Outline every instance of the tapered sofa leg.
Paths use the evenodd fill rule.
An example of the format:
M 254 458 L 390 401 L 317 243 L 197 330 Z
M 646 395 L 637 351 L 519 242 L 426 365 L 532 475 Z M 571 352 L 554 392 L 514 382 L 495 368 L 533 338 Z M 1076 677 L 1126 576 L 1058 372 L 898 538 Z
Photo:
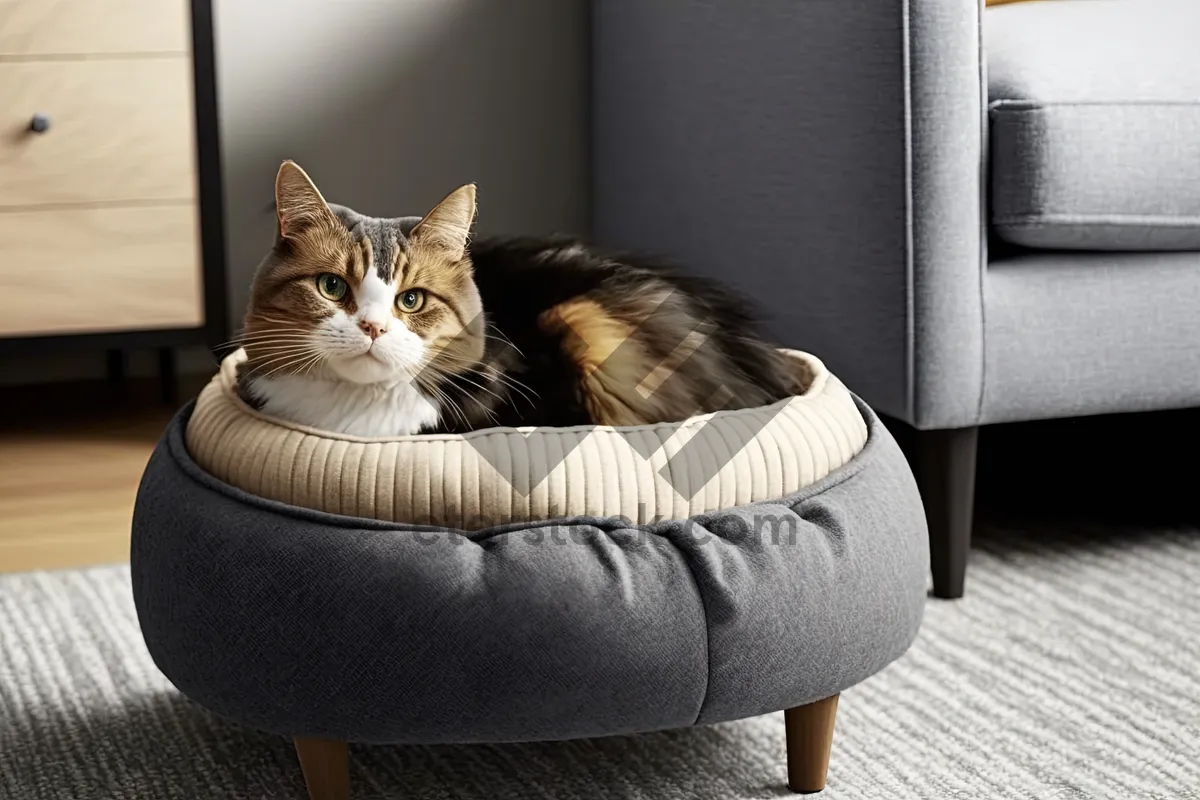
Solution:
M 914 454 L 914 472 L 923 501 L 928 523 L 934 597 L 957 600 L 963 596 L 966 570 L 971 541 L 974 507 L 978 427 L 956 429 L 917 431 Z

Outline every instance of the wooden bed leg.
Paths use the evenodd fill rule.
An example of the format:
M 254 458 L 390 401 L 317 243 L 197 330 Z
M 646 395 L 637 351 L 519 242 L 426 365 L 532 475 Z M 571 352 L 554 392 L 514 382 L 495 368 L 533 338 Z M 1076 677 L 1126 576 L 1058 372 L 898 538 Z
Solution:
M 795 793 L 813 793 L 822 791 L 825 786 L 839 695 L 835 695 L 803 706 L 785 709 L 785 719 L 788 777 L 789 788 Z
M 310 800 L 348 800 L 350 795 L 349 786 L 348 746 L 346 742 L 296 737 L 294 742 L 307 787 Z

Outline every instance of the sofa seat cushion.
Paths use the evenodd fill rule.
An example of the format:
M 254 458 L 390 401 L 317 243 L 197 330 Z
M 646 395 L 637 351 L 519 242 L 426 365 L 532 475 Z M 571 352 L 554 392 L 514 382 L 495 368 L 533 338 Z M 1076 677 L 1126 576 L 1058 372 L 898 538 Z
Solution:
M 991 223 L 997 237 L 1032 248 L 1087 250 L 1200 250 L 1200 3 L 1195 0 L 1077 0 L 1004 4 L 985 11 L 984 34 L 987 57 L 991 151 Z

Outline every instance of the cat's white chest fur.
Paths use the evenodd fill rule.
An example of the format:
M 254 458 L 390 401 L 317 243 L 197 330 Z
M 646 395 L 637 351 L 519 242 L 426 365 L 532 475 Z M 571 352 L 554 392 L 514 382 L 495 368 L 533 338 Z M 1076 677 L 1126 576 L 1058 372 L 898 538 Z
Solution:
M 412 382 L 405 380 L 393 385 L 379 384 L 358 384 L 349 382 L 288 375 L 251 379 L 249 388 L 254 396 L 262 401 L 262 411 L 267 414 L 326 431 L 367 437 L 411 435 L 436 426 L 441 411 L 436 402 L 423 395 Z

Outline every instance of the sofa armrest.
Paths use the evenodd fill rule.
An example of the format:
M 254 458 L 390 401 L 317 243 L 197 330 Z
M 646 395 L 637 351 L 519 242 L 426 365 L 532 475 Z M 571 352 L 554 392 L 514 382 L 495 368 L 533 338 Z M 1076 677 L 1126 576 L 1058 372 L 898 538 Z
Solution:
M 983 361 L 982 321 L 984 96 L 980 49 L 980 6 L 963 0 L 819 0 L 781 3 L 776 0 L 593 0 L 593 233 L 602 244 L 665 253 L 695 270 L 729 282 L 764 308 L 771 330 L 784 344 L 813 352 L 879 411 L 925 428 L 968 426 L 978 421 Z

